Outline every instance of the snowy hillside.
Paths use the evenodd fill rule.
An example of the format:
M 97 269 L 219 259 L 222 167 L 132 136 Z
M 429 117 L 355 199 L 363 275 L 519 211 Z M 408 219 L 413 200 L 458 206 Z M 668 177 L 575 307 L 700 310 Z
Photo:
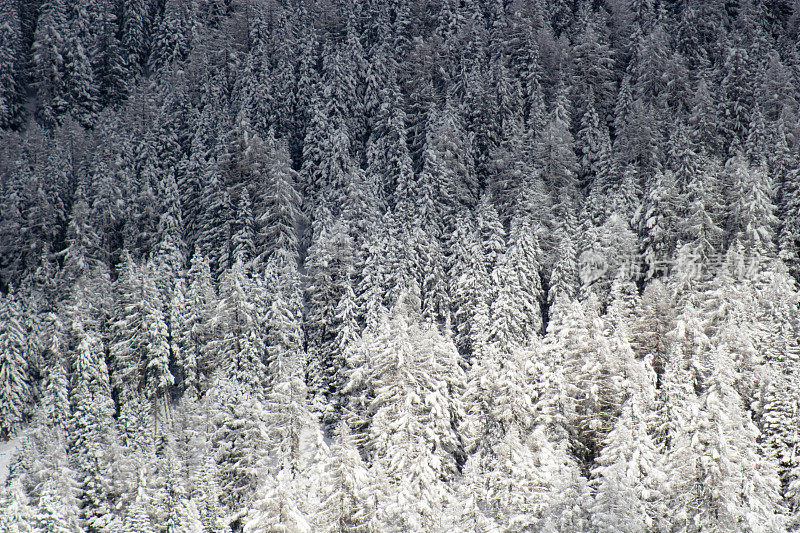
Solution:
M 0 0 L 0 532 L 174 533 L 268 532 L 800 532 L 800 3 L 788 0 Z

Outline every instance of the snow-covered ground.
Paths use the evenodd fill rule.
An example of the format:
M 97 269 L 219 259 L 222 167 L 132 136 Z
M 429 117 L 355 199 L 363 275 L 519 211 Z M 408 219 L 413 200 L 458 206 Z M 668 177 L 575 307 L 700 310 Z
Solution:
M 15 438 L 5 442 L 0 441 L 0 487 L 5 485 L 6 479 L 9 473 L 9 469 L 12 458 L 16 450 L 20 443 L 20 438 Z

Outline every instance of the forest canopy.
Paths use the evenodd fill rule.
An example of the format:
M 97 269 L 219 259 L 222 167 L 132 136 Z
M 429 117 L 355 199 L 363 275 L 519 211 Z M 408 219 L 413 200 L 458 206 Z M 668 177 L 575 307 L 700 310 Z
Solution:
M 0 0 L 0 443 L 14 451 L 8 474 L 0 472 L 0 532 L 487 532 L 800 531 L 800 1 L 782 0 Z

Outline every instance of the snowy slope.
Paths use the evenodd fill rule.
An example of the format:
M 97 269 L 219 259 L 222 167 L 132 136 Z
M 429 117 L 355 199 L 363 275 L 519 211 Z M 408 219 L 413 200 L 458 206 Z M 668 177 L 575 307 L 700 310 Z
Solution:
M 0 442 L 0 486 L 3 486 L 9 473 L 10 464 L 13 456 L 20 443 L 19 438 L 15 438 L 5 442 Z

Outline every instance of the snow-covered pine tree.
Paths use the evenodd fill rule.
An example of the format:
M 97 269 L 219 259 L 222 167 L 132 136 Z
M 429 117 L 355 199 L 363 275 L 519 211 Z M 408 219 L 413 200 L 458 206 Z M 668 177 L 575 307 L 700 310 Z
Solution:
M 37 512 L 35 518 L 35 525 L 33 531 L 40 532 L 72 533 L 80 530 L 77 501 L 75 494 L 74 479 L 69 479 L 66 471 L 57 476 L 47 480 L 44 484 L 38 503 Z
M 692 377 L 685 365 L 697 360 L 698 354 L 692 354 L 687 362 L 681 362 L 682 351 L 674 353 L 679 359 L 673 363 L 678 367 L 671 390 L 676 391 L 670 402 L 675 418 L 667 459 L 669 519 L 673 527 L 696 527 L 702 529 L 754 528 L 781 529 L 784 519 L 779 504 L 779 483 L 776 466 L 771 458 L 762 451 L 757 441 L 758 432 L 733 385 L 734 372 L 730 353 L 724 344 L 705 353 L 710 371 L 708 378 Z M 675 334 L 679 340 L 686 328 L 679 328 Z
M 243 527 L 243 531 L 247 533 L 271 533 L 275 531 L 290 531 L 294 533 L 309 533 L 313 531 L 308 519 L 300 509 L 300 499 L 294 485 L 295 480 L 290 472 L 286 470 L 281 470 L 275 475 L 267 474 L 252 509 L 245 519 Z
M 240 263 L 244 265 L 249 265 L 256 255 L 255 236 L 255 222 L 249 193 L 246 187 L 241 190 L 239 202 L 236 211 L 236 216 L 232 225 L 231 232 L 231 253 L 230 264 Z
M 80 516 L 83 527 L 90 531 L 107 532 L 116 531 L 121 525 L 121 518 L 115 511 L 119 498 L 119 480 L 117 470 L 121 464 L 115 462 L 118 451 L 117 437 L 113 421 L 115 408 L 112 398 L 108 371 L 104 358 L 104 347 L 97 333 L 84 327 L 82 323 L 73 320 L 72 328 L 75 333 L 77 345 L 72 366 L 74 370 L 70 394 L 72 407 L 72 415 L 69 426 L 69 452 L 78 474 L 78 497 L 80 504 Z
M 20 124 L 22 119 L 22 93 L 23 87 L 21 83 L 21 70 L 23 58 L 22 47 L 23 43 L 21 22 L 18 9 L 11 3 L 6 3 L 2 7 L 0 12 L 5 23 L 0 28 L 0 55 L 0 128 L 9 128 Z
M 489 342 L 497 343 L 497 349 L 505 353 L 516 347 L 526 346 L 541 332 L 542 326 L 540 303 L 542 299 L 540 264 L 542 254 L 535 231 L 528 220 L 513 219 L 511 230 L 509 248 L 498 261 L 498 265 L 492 273 L 492 281 L 498 293 L 490 308 L 490 325 L 488 333 Z
M 316 101 L 314 105 L 311 121 L 307 127 L 303 150 L 303 166 L 301 173 L 303 184 L 303 195 L 307 202 L 306 215 L 315 215 L 317 208 L 323 205 L 337 215 L 342 204 L 341 200 L 346 184 L 350 181 L 352 172 L 357 168 L 351 153 L 351 133 L 348 129 L 345 119 L 341 114 L 331 114 L 322 101 Z M 335 57 L 330 61 L 337 61 Z M 339 103 L 345 105 L 344 101 Z
M 377 525 L 375 516 L 376 508 L 375 482 L 371 479 L 371 475 L 358 450 L 353 436 L 347 423 L 343 421 L 336 427 L 336 439 L 331 447 L 331 457 L 327 472 L 320 516 L 315 517 L 315 522 L 321 525 L 323 531 L 334 532 L 346 531 L 354 533 L 365 533 L 376 531 Z
M 722 244 L 723 231 L 718 222 L 722 214 L 721 202 L 718 196 L 719 186 L 719 168 L 711 161 L 702 161 L 699 167 L 692 170 L 685 185 L 684 205 L 680 211 L 684 213 L 684 217 L 678 225 L 680 230 L 681 240 L 689 245 L 691 252 L 697 259 L 701 266 L 705 271 L 721 250 Z
M 60 253 L 63 257 L 62 268 L 60 275 L 64 284 L 70 286 L 82 278 L 86 279 L 88 274 L 100 264 L 100 240 L 90 218 L 90 207 L 85 196 L 82 186 L 77 193 L 77 198 L 73 204 L 66 237 L 67 247 Z
M 478 233 L 483 254 L 482 255 L 485 262 L 485 268 L 487 272 L 491 273 L 497 265 L 497 261 L 506 249 L 506 233 L 505 229 L 501 223 L 497 211 L 489 194 L 484 194 L 475 210 L 476 229 Z
M 0 514 L 0 532 L 5 533 L 32 533 L 33 529 L 31 526 L 34 522 L 34 512 L 29 502 L 19 481 L 13 482 L 0 493 L 0 501 L 2 504 Z
M 7 439 L 17 432 L 27 415 L 32 398 L 31 379 L 28 370 L 26 332 L 24 323 L 25 319 L 21 304 L 13 293 L 5 295 L 0 295 L 0 411 L 2 422 L 0 426 L 0 438 Z
M 660 277 L 666 274 L 669 266 L 668 262 L 674 252 L 677 236 L 677 230 L 674 218 L 677 200 L 674 175 L 670 172 L 662 172 L 658 171 L 653 176 L 647 186 L 645 196 L 642 203 L 634 216 L 634 222 L 639 233 L 642 258 L 646 268 L 645 279 Z
M 197 484 L 194 488 L 195 492 L 200 520 L 206 532 L 213 533 L 222 533 L 225 529 L 223 514 L 220 502 L 220 493 L 221 489 L 218 480 L 218 467 L 214 457 L 207 453 L 200 465 L 197 474 Z
M 307 297 L 306 330 L 309 354 L 309 377 L 312 394 L 329 399 L 337 393 L 334 382 L 341 359 L 335 343 L 337 335 L 343 325 L 339 318 L 346 318 L 351 324 L 344 326 L 352 329 L 352 312 L 343 317 L 337 314 L 337 308 L 342 298 L 352 298 L 352 283 L 354 255 L 353 244 L 348 232 L 346 224 L 341 221 L 337 221 L 329 226 L 325 225 L 310 249 L 306 263 L 308 275 Z
M 724 63 L 721 70 L 725 75 L 720 82 L 722 127 L 725 139 L 725 145 L 736 146 L 741 146 L 746 137 L 752 103 L 752 94 L 753 84 L 747 83 L 750 72 L 749 66 L 750 60 L 747 50 L 742 46 L 740 35 L 736 35 L 737 39 L 724 51 Z
M 625 357 L 625 353 L 613 353 L 609 340 L 602 332 L 602 322 L 593 306 L 597 304 L 590 298 L 585 305 L 575 300 L 569 304 L 563 315 L 549 332 L 545 342 L 545 350 L 551 352 L 554 363 L 562 369 L 564 378 L 558 401 L 569 426 L 575 453 L 583 462 L 584 468 L 591 464 L 596 457 L 604 438 L 613 427 L 613 423 L 622 404 L 623 376 L 619 360 Z
M 65 87 L 66 82 L 65 61 L 67 22 L 66 6 L 64 0 L 51 0 L 40 7 L 32 49 L 33 53 L 34 86 L 41 101 L 37 110 L 38 114 L 45 124 L 53 126 L 60 122 L 60 117 L 68 109 L 68 100 Z
M 233 213 L 233 207 L 227 190 L 223 184 L 217 162 L 212 160 L 206 163 L 202 168 L 202 206 L 196 222 L 197 226 L 197 245 L 202 253 L 209 261 L 213 275 L 218 279 L 224 270 L 229 267 L 231 228 Z
M 270 162 L 266 175 L 261 178 L 265 183 L 260 215 L 258 215 L 258 233 L 256 241 L 262 263 L 266 262 L 270 256 L 275 256 L 279 263 L 293 264 L 297 262 L 299 253 L 299 238 L 302 226 L 306 221 L 302 208 L 303 199 L 298 189 L 298 176 L 292 167 L 287 144 L 283 141 L 277 141 L 269 137 L 266 144 L 272 148 Z
M 594 113 L 602 124 L 606 124 L 612 111 L 616 89 L 616 83 L 614 78 L 615 52 L 610 45 L 606 22 L 600 13 L 585 13 L 577 23 L 582 26 L 575 39 L 575 43 L 572 48 L 570 85 L 575 92 L 575 106 L 576 116 L 585 117 Z
M 571 300 L 578 292 L 579 284 L 576 246 L 569 228 L 559 228 L 557 248 L 555 252 L 555 258 L 550 275 L 547 297 L 547 301 L 551 318 L 555 316 L 556 304 L 560 300 L 565 303 Z
M 85 128 L 92 128 L 96 120 L 96 115 L 99 111 L 99 98 L 98 89 L 89 55 L 91 51 L 87 47 L 90 43 L 90 25 L 92 24 L 86 4 L 68 4 L 66 18 L 68 22 L 63 38 L 65 39 L 63 56 L 64 76 L 64 90 L 69 104 L 72 117 Z
M 149 515 L 146 496 L 143 490 L 138 490 L 135 498 L 128 508 L 123 525 L 122 531 L 126 533 L 142 532 L 143 533 L 151 533 L 155 531 L 155 527 L 153 525 Z
M 574 149 L 574 141 L 571 131 L 571 111 L 568 101 L 568 88 L 562 81 L 557 89 L 556 98 L 547 124 L 535 142 L 534 150 L 545 181 L 553 192 L 553 196 L 558 199 L 558 215 L 563 216 L 567 212 L 575 208 L 574 204 L 577 200 L 578 186 L 577 176 L 578 162 Z
M 181 360 L 177 362 L 182 374 L 182 385 L 184 389 L 198 397 L 204 389 L 207 380 L 217 363 L 212 357 L 213 351 L 210 346 L 213 330 L 211 321 L 217 306 L 217 299 L 212 282 L 208 261 L 197 251 L 192 257 L 191 266 L 187 275 L 187 287 L 184 295 L 185 309 L 179 310 L 181 329 L 178 333 Z
M 268 380 L 265 359 L 265 347 L 259 320 L 259 287 L 250 276 L 249 269 L 240 262 L 236 262 L 231 269 L 226 272 L 221 281 L 219 300 L 210 323 L 216 334 L 208 346 L 214 360 L 224 365 L 226 377 L 234 380 L 244 387 L 248 393 L 261 398 Z
M 209 391 L 211 417 L 210 421 L 211 443 L 217 467 L 220 503 L 228 514 L 235 517 L 246 510 L 258 486 L 260 476 L 259 459 L 266 451 L 269 440 L 266 431 L 263 406 L 246 387 L 235 379 L 224 377 L 217 379 L 213 387 Z M 206 521 L 214 521 L 214 517 L 206 514 Z
M 173 0 L 167 0 L 164 4 L 164 14 L 151 31 L 150 36 L 149 56 L 147 58 L 148 66 L 151 72 L 162 72 L 167 71 L 174 65 L 179 65 L 188 58 L 191 50 L 192 28 L 197 24 L 196 12 L 180 2 Z M 140 45 L 142 37 L 148 37 L 142 34 L 146 32 L 146 27 L 140 23 L 139 4 L 136 0 L 129 0 L 125 6 L 130 8 L 123 16 L 123 40 L 127 38 L 132 46 L 124 48 L 128 54 L 126 67 L 129 72 L 134 73 L 141 67 L 135 62 L 143 56 L 138 52 L 143 49 Z M 124 18 L 128 18 L 128 24 L 124 22 Z
M 273 482 L 277 479 L 291 479 L 290 483 L 282 482 L 285 488 L 292 487 L 295 494 L 304 494 L 303 500 L 298 501 L 298 511 L 310 522 L 318 526 L 319 513 L 323 511 L 322 502 L 325 498 L 325 485 L 319 481 L 325 478 L 325 469 L 330 457 L 328 447 L 324 440 L 319 422 L 307 398 L 308 392 L 303 377 L 305 362 L 304 353 L 293 353 L 280 355 L 273 364 L 274 382 L 264 404 L 264 414 L 270 446 L 269 452 L 260 459 L 260 468 L 270 474 L 260 492 L 256 505 L 257 513 L 270 512 L 270 507 L 276 505 Z
M 50 352 L 51 359 L 48 366 L 47 382 L 44 391 L 42 399 L 43 409 L 44 415 L 49 423 L 58 428 L 65 428 L 70 415 L 70 411 L 68 381 L 68 377 L 63 357 L 60 352 Z
M 124 62 L 124 68 L 127 76 L 134 77 L 141 72 L 148 53 L 148 26 L 149 18 L 147 2 L 143 0 L 123 0 L 121 14 L 121 44 L 125 53 Z
M 733 197 L 730 205 L 729 222 L 729 241 L 740 240 L 747 251 L 752 257 L 773 254 L 776 223 L 774 199 L 774 185 L 765 165 L 756 166 L 750 165 L 741 154 L 736 154 L 726 162 L 725 169 L 728 178 L 728 182 Z
M 667 479 L 666 473 L 662 471 L 662 460 L 657 447 L 648 433 L 647 414 L 638 393 L 634 392 L 626 401 L 612 430 L 604 440 L 603 446 L 592 472 L 592 486 L 594 494 L 594 503 L 592 507 L 592 524 L 600 531 L 638 531 L 662 528 L 665 515 L 663 485 Z
M 443 510 L 450 496 L 445 480 L 455 475 L 462 446 L 455 429 L 463 413 L 459 390 L 464 379 L 455 345 L 432 326 L 420 322 L 418 312 L 419 300 L 413 293 L 404 296 L 375 332 L 367 333 L 354 348 L 363 364 L 353 370 L 345 391 L 360 391 L 351 397 L 351 414 L 349 421 L 374 466 L 387 480 L 387 491 L 379 502 L 380 517 L 386 527 L 401 527 L 413 530 L 427 530 L 441 523 Z
M 580 262 L 581 292 L 585 294 L 594 293 L 604 305 L 607 300 L 614 277 L 622 272 L 630 279 L 634 279 L 636 275 L 635 266 L 639 264 L 636 237 L 630 228 L 629 224 L 616 213 L 611 213 L 607 218 L 602 226 L 591 229 L 586 237 L 586 248 L 579 257 Z
M 391 77 L 387 84 L 380 89 L 380 102 L 366 149 L 367 164 L 366 171 L 377 178 L 382 188 L 381 194 L 385 202 L 392 198 L 391 205 L 398 205 L 409 198 L 413 181 L 412 161 L 407 142 L 406 125 L 407 117 L 402 105 L 400 90 L 395 77 Z
M 468 487 L 472 497 L 476 498 L 478 508 L 483 509 L 489 519 L 509 531 L 524 531 L 541 526 L 541 520 L 548 508 L 553 496 L 549 491 L 553 489 L 553 480 L 549 478 L 549 466 L 542 465 L 540 461 L 551 459 L 541 457 L 536 449 L 527 440 L 516 427 L 509 429 L 503 437 L 498 438 L 491 449 L 470 458 L 469 461 L 476 461 L 477 471 L 468 470 L 462 482 Z
M 592 197 L 596 198 L 594 203 L 598 204 L 609 184 L 611 160 L 611 143 L 607 126 L 601 121 L 595 108 L 594 90 L 590 88 L 586 100 L 586 110 L 582 116 L 577 136 L 580 148 L 579 171 L 579 184 L 584 191 L 589 190 Z M 592 208 L 599 210 L 593 218 L 600 222 L 601 210 L 602 205 L 593 205 Z
M 533 363 L 531 359 L 539 355 L 538 344 L 534 341 L 532 348 L 524 350 L 518 347 L 510 351 L 501 351 L 497 344 L 490 345 L 481 353 L 476 355 L 468 372 L 464 393 L 464 399 L 466 414 L 459 429 L 466 451 L 479 454 L 482 458 L 492 456 L 494 447 L 507 431 L 516 430 L 518 438 L 522 438 L 533 426 L 535 390 L 531 381 Z
M 452 228 L 454 214 L 460 207 L 473 208 L 476 204 L 477 178 L 469 138 L 464 132 L 464 127 L 450 100 L 443 110 L 433 110 L 428 117 L 427 132 L 422 153 L 421 168 L 411 192 L 414 199 L 415 217 L 438 236 L 444 231 Z
M 159 193 L 159 197 L 161 204 L 161 214 L 159 218 L 155 247 L 151 254 L 155 267 L 154 275 L 157 277 L 159 288 L 164 292 L 166 297 L 170 297 L 172 281 L 181 274 L 186 260 L 185 255 L 186 251 L 183 236 L 184 231 L 181 212 L 182 212 L 178 190 L 174 172 L 170 171 L 163 179 Z
M 174 382 L 170 364 L 169 332 L 160 293 L 156 287 L 151 263 L 139 268 L 128 255 L 123 268 L 123 272 L 116 282 L 117 304 L 111 324 L 111 339 L 110 350 L 114 360 L 115 388 L 124 396 L 126 389 L 146 396 L 152 403 L 154 420 L 158 420 L 161 407 L 168 407 L 164 401 L 167 390 Z

